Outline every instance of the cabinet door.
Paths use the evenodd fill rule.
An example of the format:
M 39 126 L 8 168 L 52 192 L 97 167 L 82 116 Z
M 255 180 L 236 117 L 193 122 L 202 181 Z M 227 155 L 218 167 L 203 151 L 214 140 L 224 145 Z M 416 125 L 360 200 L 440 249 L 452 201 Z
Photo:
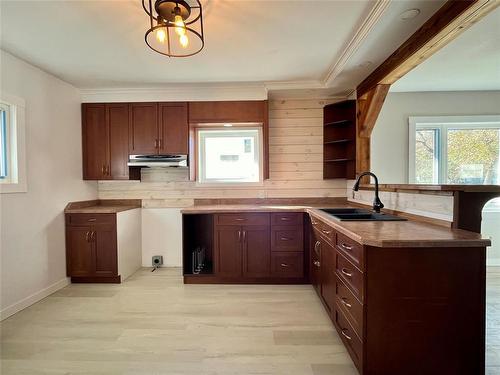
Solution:
M 311 252 L 310 272 L 310 279 L 311 283 L 316 290 L 319 296 L 321 294 L 321 242 L 317 236 L 315 236 L 314 232 L 311 228 Z
M 335 290 L 336 286 L 335 265 L 335 249 L 325 241 L 321 238 L 321 294 L 325 302 L 333 313 L 334 307 L 336 294 Z
M 157 103 L 130 103 L 130 139 L 129 148 L 130 154 L 140 154 L 151 155 L 158 154 L 159 139 L 158 134 L 158 108 Z
M 82 104 L 82 134 L 83 166 L 83 178 L 86 180 L 98 180 L 107 178 L 107 166 L 109 162 L 109 129 L 106 120 L 106 110 L 104 104 Z
M 107 170 L 110 179 L 129 179 L 129 169 L 127 164 L 129 157 L 129 109 L 128 104 L 124 104 L 110 104 L 106 105 L 107 113 L 107 122 L 109 125 L 109 137 L 110 141 L 109 145 L 110 153 L 110 161 Z
M 66 233 L 67 269 L 68 276 L 90 276 L 93 272 L 93 260 L 91 236 L 91 226 L 68 226 Z
M 94 260 L 94 270 L 96 276 L 117 276 L 117 250 L 116 227 L 114 224 L 101 224 L 93 227 L 93 232 Z
M 189 116 L 190 122 L 208 123 L 213 122 L 264 122 L 266 115 L 266 101 L 211 101 L 209 102 L 189 102 Z
M 217 226 L 215 232 L 215 268 L 217 276 L 224 277 L 241 277 L 242 271 L 242 231 L 240 226 Z
M 159 119 L 160 141 L 160 154 L 188 154 L 188 135 L 189 131 L 188 122 L 187 103 L 159 103 Z
M 268 226 L 242 226 L 243 260 L 243 276 L 248 277 L 266 277 L 270 276 L 271 270 L 270 227 Z

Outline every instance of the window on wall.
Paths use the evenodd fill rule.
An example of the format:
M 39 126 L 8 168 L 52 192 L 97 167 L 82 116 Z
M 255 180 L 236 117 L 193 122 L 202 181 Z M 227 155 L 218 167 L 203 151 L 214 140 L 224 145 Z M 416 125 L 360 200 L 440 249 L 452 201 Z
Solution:
M 25 150 L 25 133 L 24 120 L 25 104 L 23 99 L 2 93 L 0 99 L 0 193 L 15 193 L 27 191 L 26 176 L 26 169 L 25 165 L 26 161 Z
M 0 103 L 0 182 L 9 181 L 9 169 L 11 160 L 10 153 L 10 142 L 9 138 L 10 128 L 9 124 L 10 114 L 10 109 L 8 105 L 4 103 Z
M 409 117 L 409 182 L 424 184 L 500 184 L 500 116 L 479 116 L 465 117 L 448 116 L 444 117 Z
M 198 181 L 201 183 L 247 183 L 258 182 L 262 180 L 262 133 L 261 128 L 234 128 L 229 127 L 222 129 L 199 129 L 197 138 L 198 152 Z

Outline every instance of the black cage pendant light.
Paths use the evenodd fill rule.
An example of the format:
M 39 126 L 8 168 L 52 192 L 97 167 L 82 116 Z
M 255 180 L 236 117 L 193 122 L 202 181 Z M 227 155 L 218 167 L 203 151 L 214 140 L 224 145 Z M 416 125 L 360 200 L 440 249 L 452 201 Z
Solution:
M 155 51 L 161 54 L 172 57 L 186 57 L 194 55 L 201 51 L 204 46 L 202 7 L 199 0 L 142 0 L 143 7 L 150 19 L 150 26 L 145 35 L 145 41 L 148 46 Z

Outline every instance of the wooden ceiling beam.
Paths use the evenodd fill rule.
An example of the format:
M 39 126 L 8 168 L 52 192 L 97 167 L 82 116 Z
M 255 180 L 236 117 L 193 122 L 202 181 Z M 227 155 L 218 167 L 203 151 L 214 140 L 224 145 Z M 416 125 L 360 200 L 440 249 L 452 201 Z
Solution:
M 458 36 L 460 34 L 500 5 L 500 1 L 496 0 L 448 0 L 435 14 L 364 80 L 357 87 L 358 99 L 380 84 L 392 84 Z
M 358 135 L 361 137 L 370 137 L 373 129 L 390 87 L 390 84 L 379 84 L 369 91 L 362 97 L 358 99 L 357 105 L 358 109 L 357 119 L 358 123 Z

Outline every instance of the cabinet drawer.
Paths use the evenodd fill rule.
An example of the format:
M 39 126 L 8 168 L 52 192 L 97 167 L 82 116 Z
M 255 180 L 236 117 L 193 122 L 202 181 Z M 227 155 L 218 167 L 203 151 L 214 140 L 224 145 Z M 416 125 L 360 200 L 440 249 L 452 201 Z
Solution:
M 337 275 L 336 282 L 336 301 L 337 309 L 341 310 L 351 324 L 358 336 L 358 337 L 362 338 L 363 328 L 363 305 L 356 299 L 352 293 L 339 278 Z
M 87 224 L 85 225 L 94 224 L 114 224 L 116 219 L 116 214 L 103 214 L 101 213 L 97 214 L 77 213 L 75 214 L 67 214 L 67 225 L 80 225 Z
M 269 214 L 263 213 L 230 213 L 226 214 L 216 214 L 216 224 L 219 225 L 270 225 L 270 219 Z
M 349 352 L 358 369 L 362 367 L 363 343 L 355 333 L 352 327 L 349 323 L 347 319 L 344 315 L 339 309 L 335 308 L 335 324 L 341 338 Z
M 336 241 L 336 246 L 338 250 L 358 267 L 363 271 L 363 266 L 364 262 L 363 257 L 363 246 L 360 244 L 354 241 L 348 237 L 342 234 L 338 233 Z
M 299 278 L 303 277 L 304 273 L 304 269 L 303 252 L 297 252 L 293 253 L 289 252 L 274 252 L 271 256 L 272 272 L 272 276 L 276 277 Z
M 301 226 L 291 227 L 293 226 L 273 226 L 271 230 L 271 245 L 272 251 L 284 251 L 303 252 L 303 227 Z
M 311 221 L 314 231 L 319 235 L 324 238 L 332 244 L 335 244 L 335 232 L 331 227 L 319 220 L 312 217 L 311 216 Z
M 282 212 L 284 213 L 272 213 L 271 216 L 271 221 L 272 225 L 287 226 L 302 226 L 303 224 L 303 213 L 288 213 Z
M 363 273 L 359 270 L 343 256 L 337 251 L 336 254 L 336 273 L 339 278 L 348 286 L 356 298 L 363 302 Z

